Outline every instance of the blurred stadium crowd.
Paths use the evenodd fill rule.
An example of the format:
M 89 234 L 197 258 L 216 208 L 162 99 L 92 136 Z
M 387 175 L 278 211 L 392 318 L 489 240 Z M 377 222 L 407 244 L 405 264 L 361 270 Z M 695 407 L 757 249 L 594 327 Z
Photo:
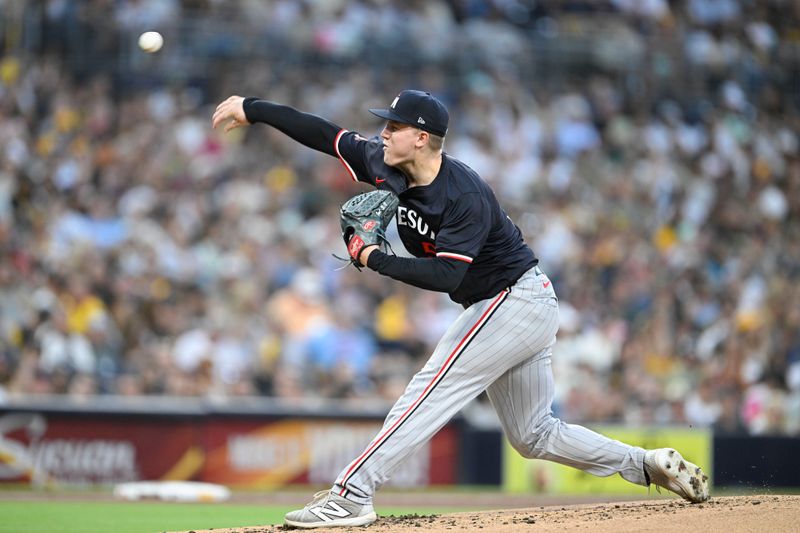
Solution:
M 230 94 L 261 96 L 325 116 L 346 128 L 374 136 L 382 127 L 365 109 L 385 105 L 402 87 L 426 88 L 449 103 L 452 120 L 445 150 L 470 164 L 492 184 L 554 282 L 561 301 L 562 324 L 553 358 L 557 383 L 556 412 L 568 421 L 690 424 L 730 432 L 800 434 L 800 69 L 800 9 L 796 2 L 735 0 L 551 1 L 474 0 L 246 1 L 52 0 L 2 3 L 3 43 L 0 83 L 0 402 L 21 394 L 235 396 L 395 399 L 460 310 L 446 296 L 410 288 L 371 273 L 345 269 L 330 254 L 343 254 L 337 215 L 340 203 L 359 190 L 336 160 L 313 152 L 260 125 L 224 135 L 209 128 L 214 104 Z M 166 35 L 165 50 L 150 56 L 132 48 L 139 31 L 157 28 Z

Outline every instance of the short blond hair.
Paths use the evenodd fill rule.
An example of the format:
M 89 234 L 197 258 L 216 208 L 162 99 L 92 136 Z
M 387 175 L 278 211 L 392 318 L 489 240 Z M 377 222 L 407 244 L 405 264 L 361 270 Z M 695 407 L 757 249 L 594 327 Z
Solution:
M 429 145 L 432 151 L 440 151 L 443 149 L 444 141 L 444 137 L 429 133 Z

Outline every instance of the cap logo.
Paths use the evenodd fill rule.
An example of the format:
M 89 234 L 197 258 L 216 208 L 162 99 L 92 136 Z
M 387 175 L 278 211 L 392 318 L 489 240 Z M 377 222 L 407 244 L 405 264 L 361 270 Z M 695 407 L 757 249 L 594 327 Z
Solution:
M 418 118 L 417 122 L 424 125 L 426 123 L 424 119 L 422 117 L 418 117 Z
M 399 99 L 399 95 L 396 97 L 395 98 L 390 106 L 393 110 L 394 109 Z

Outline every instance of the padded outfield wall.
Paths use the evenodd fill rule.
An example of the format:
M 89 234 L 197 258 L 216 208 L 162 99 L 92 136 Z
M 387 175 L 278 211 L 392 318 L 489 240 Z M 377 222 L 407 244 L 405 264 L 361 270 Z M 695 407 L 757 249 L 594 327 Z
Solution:
M 79 405 L 64 399 L 40 400 L 0 407 L 0 481 L 42 484 L 101 485 L 144 480 L 190 480 L 217 483 L 236 488 L 274 489 L 289 485 L 330 483 L 344 466 L 361 452 L 380 429 L 388 409 L 365 410 L 351 404 L 334 402 L 285 404 L 258 399 L 216 403 L 204 400 L 143 398 L 134 400 L 100 397 Z M 451 423 L 400 468 L 391 481 L 393 486 L 414 488 L 456 484 L 459 448 L 455 423 Z
M 142 480 L 188 480 L 218 483 L 234 488 L 272 490 L 292 485 L 327 485 L 349 461 L 358 455 L 380 429 L 390 405 L 367 408 L 357 402 L 306 401 L 289 403 L 260 399 L 211 400 L 179 398 L 134 398 L 98 397 L 78 402 L 64 397 L 36 398 L 0 406 L 0 482 L 31 482 L 38 485 L 103 485 Z M 412 488 L 466 484 L 500 487 L 511 493 L 548 494 L 647 494 L 647 489 L 628 483 L 618 476 L 600 478 L 550 462 L 523 459 L 508 445 L 499 430 L 473 428 L 458 416 L 395 473 L 389 486 Z M 620 426 L 594 425 L 590 427 L 619 440 L 647 448 L 672 446 L 711 473 L 713 487 L 741 488 L 800 488 L 800 438 L 776 436 L 715 435 L 707 429 L 672 427 L 629 428 Z

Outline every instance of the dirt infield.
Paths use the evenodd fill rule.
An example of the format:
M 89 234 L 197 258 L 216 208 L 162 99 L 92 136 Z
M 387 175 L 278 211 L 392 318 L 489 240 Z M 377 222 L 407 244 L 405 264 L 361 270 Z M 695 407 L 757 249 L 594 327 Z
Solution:
M 692 505 L 679 500 L 667 500 L 557 506 L 547 506 L 525 509 L 459 513 L 444 515 L 413 515 L 382 517 L 368 528 L 352 528 L 316 529 L 320 532 L 409 533 L 458 531 L 509 532 L 559 532 L 576 528 L 596 532 L 620 533 L 649 531 L 661 533 L 685 533 L 690 530 L 706 533 L 732 533 L 760 531 L 779 532 L 796 532 L 800 523 L 800 496 L 763 495 L 759 496 L 738 496 L 714 498 L 703 504 Z M 193 533 L 276 533 L 289 530 L 283 526 L 264 526 L 198 531 Z

